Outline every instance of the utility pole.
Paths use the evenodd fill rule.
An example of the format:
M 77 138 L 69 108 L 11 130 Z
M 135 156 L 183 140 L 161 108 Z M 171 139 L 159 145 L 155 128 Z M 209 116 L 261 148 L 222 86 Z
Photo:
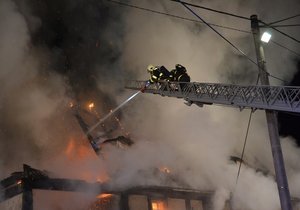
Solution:
M 286 174 L 281 146 L 279 137 L 279 133 L 278 129 L 276 112 L 271 110 L 266 110 L 266 116 L 269 133 L 271 147 L 272 149 L 273 160 L 275 171 L 278 190 L 279 192 L 280 202 L 282 210 L 292 210 L 291 200 L 289 191 L 287 178 Z M 270 85 L 267 71 L 265 59 L 263 46 L 261 45 L 260 36 L 259 22 L 256 14 L 251 16 L 251 27 L 254 39 L 255 46 L 258 66 L 259 68 L 260 80 L 262 85 Z

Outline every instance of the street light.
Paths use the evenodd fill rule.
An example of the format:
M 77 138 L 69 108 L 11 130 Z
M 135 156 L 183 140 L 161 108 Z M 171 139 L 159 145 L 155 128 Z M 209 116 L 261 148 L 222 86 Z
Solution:
M 262 36 L 261 37 L 261 41 L 266 42 L 264 43 L 268 43 L 271 37 L 271 34 L 267 32 L 264 32 Z

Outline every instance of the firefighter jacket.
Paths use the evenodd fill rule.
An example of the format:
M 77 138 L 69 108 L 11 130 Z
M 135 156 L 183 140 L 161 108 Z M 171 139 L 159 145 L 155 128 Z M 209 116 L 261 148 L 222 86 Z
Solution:
M 186 68 L 178 64 L 177 64 L 175 69 L 171 70 L 172 79 L 174 79 L 171 81 L 182 82 L 190 82 L 190 76 L 187 74 L 186 69 Z
M 157 66 L 157 68 L 156 66 L 152 72 L 150 72 L 150 80 L 148 80 L 152 83 L 157 82 L 160 80 L 164 80 L 169 81 L 170 79 L 171 74 L 170 73 L 164 66 Z

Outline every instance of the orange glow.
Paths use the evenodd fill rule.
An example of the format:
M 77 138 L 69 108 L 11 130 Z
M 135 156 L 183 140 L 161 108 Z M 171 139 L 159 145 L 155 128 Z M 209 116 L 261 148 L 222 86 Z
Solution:
M 82 144 L 78 144 L 72 137 L 69 141 L 67 146 L 64 152 L 65 152 L 66 156 L 70 159 L 74 160 L 75 159 L 83 159 L 89 157 L 93 155 L 92 150 L 87 146 L 89 145 Z
M 95 153 L 90 146 L 86 141 L 86 139 L 78 139 L 74 137 L 71 137 L 64 150 L 63 153 L 67 159 L 68 163 L 68 167 L 75 168 L 73 167 L 78 167 L 79 164 L 80 166 L 80 170 L 79 170 L 74 174 L 70 174 L 75 176 L 71 178 L 80 179 L 82 179 L 91 182 L 95 182 L 96 180 L 101 183 L 105 182 L 110 179 L 109 178 L 108 174 L 101 168 L 97 169 L 95 168 L 94 167 L 92 171 L 88 166 L 89 164 L 95 162 L 93 163 L 98 164 L 99 158 Z M 84 166 L 87 165 L 87 167 Z
M 70 139 L 70 140 L 65 151 L 65 154 L 69 157 L 71 157 L 72 154 L 71 154 L 74 150 L 75 146 L 74 139 Z
M 108 179 L 105 177 L 99 177 L 99 175 L 96 179 L 96 181 L 102 183 L 106 180 Z M 103 179 L 104 179 L 104 180 L 103 181 Z
M 94 108 L 95 106 L 95 104 L 93 102 L 89 104 L 88 107 L 90 110 Z
M 108 198 L 112 196 L 112 194 L 107 194 L 103 193 L 105 194 L 100 194 L 96 197 L 100 199 L 107 198 Z
M 164 202 L 162 201 L 152 201 L 152 210 L 164 210 L 165 209 L 164 204 Z
M 169 168 L 165 167 L 160 167 L 159 169 L 161 172 L 168 173 L 168 174 L 172 172 L 171 171 Z
M 17 183 L 18 185 L 22 184 L 22 180 L 18 180 Z

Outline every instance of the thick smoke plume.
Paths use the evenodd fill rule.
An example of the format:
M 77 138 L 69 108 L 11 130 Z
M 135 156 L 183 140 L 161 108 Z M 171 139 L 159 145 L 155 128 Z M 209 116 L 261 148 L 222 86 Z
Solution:
M 164 65 L 171 70 L 177 62 L 186 67 L 193 81 L 202 82 L 217 82 L 241 84 L 255 84 L 257 76 L 257 68 L 203 24 L 184 21 L 130 8 L 126 8 L 108 1 L 78 0 L 74 1 L 58 0 L 37 2 L 32 0 L 19 1 L 0 0 L 0 79 L 1 83 L 0 98 L 1 121 L 0 126 L 0 170 L 3 177 L 16 170 L 24 163 L 56 172 L 58 176 L 94 180 L 98 177 L 105 180 L 109 179 L 117 188 L 138 185 L 162 185 L 183 186 L 205 190 L 216 190 L 215 209 L 220 209 L 220 205 L 231 196 L 234 208 L 253 209 L 279 209 L 279 202 L 264 112 L 256 111 L 253 116 L 245 154 L 247 165 L 243 165 L 237 186 L 235 185 L 238 166 L 228 160 L 231 155 L 240 156 L 249 115 L 248 111 L 241 111 L 226 107 L 207 106 L 202 109 L 196 106 L 186 107 L 181 100 L 150 95 L 143 95 L 131 102 L 118 115 L 136 143 L 125 151 L 112 146 L 103 147 L 103 159 L 95 157 L 68 106 L 71 101 L 84 107 L 91 101 L 95 102 L 99 116 L 104 115 L 132 93 L 123 89 L 124 79 L 147 79 L 146 66 L 151 63 L 155 65 Z M 189 1 L 209 7 L 247 16 L 256 14 L 266 22 L 271 22 L 297 13 L 300 3 L 295 0 L 284 1 L 263 1 L 227 1 L 226 5 L 218 1 Z M 266 46 L 267 67 L 270 73 L 287 81 L 291 80 L 296 72 L 296 58 L 276 45 Z M 292 139 L 287 136 L 282 141 L 292 196 L 299 196 L 299 150 Z M 167 1 L 134 0 L 125 2 L 189 18 L 193 16 L 178 3 Z M 251 34 L 216 28 L 255 61 L 253 39 Z M 208 22 L 227 25 L 249 31 L 251 22 L 195 9 L 196 12 Z M 292 42 L 279 35 L 274 35 L 275 40 L 295 50 L 300 50 Z M 174 178 L 171 182 L 155 170 L 160 167 L 167 167 Z M 67 148 L 72 148 L 72 141 L 80 149 L 69 152 Z M 267 175 L 256 171 L 257 168 L 269 171 Z M 296 36 L 295 29 L 286 32 Z M 272 12 L 267 11 L 268 6 L 272 4 Z M 282 84 L 272 79 L 272 84 Z

